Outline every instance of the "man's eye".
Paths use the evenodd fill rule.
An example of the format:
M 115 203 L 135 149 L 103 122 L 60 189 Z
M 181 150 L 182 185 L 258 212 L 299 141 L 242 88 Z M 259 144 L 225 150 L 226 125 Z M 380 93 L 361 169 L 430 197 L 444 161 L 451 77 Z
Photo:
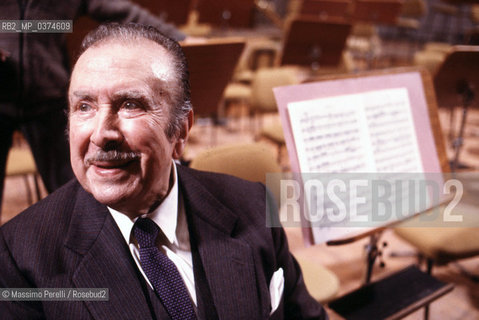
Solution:
M 140 108 L 140 104 L 137 103 L 133 101 L 125 101 L 121 107 L 127 110 L 133 110 L 138 109 Z
M 92 107 L 88 104 L 83 103 L 79 105 L 78 110 L 81 112 L 88 112 L 92 110 Z

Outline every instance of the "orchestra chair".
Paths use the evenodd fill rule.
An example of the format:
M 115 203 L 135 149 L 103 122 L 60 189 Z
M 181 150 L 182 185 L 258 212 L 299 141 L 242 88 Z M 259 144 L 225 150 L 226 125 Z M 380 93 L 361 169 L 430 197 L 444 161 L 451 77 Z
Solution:
M 27 199 L 28 205 L 32 205 L 35 202 L 40 200 L 41 196 L 39 184 L 39 179 L 40 179 L 35 163 L 33 156 L 29 148 L 21 147 L 14 143 L 8 154 L 5 177 L 14 177 L 19 176 L 23 178 L 25 185 L 27 195 Z M 33 177 L 35 195 L 37 199 L 33 200 L 32 193 L 31 187 L 29 181 L 29 176 Z
M 267 180 L 266 173 L 280 173 L 281 169 L 275 158 L 270 146 L 263 143 L 236 143 L 217 146 L 205 150 L 201 152 L 192 159 L 189 166 L 194 169 L 232 175 L 249 181 L 260 182 L 266 185 Z M 279 204 L 279 185 L 267 185 L 275 198 L 277 204 Z
M 347 19 L 351 13 L 353 2 L 350 0 L 303 0 L 300 10 L 299 15 L 303 16 L 315 17 L 320 20 L 337 19 Z
M 278 111 L 273 91 L 273 88 L 281 86 L 297 84 L 299 82 L 296 68 L 292 67 L 276 67 L 272 68 L 265 68 L 257 70 L 254 75 L 252 81 L 251 88 L 250 111 L 250 115 L 256 117 L 265 115 L 266 114 L 277 114 Z M 260 129 L 262 126 L 262 119 L 260 118 Z
M 251 94 L 249 102 L 250 110 L 250 116 L 257 119 L 259 123 L 259 130 L 253 129 L 255 135 L 255 139 L 258 140 L 263 138 L 275 144 L 278 150 L 277 157 L 279 163 L 283 148 L 285 144 L 283 129 L 279 119 L 275 119 L 267 125 L 263 125 L 263 121 L 262 117 L 266 114 L 277 114 L 277 104 L 273 92 L 273 88 L 282 86 L 299 84 L 312 76 L 311 71 L 292 66 L 280 66 L 282 67 L 263 68 L 256 71 L 253 77 L 251 87 Z M 351 73 L 356 67 L 349 52 L 343 51 L 339 66 L 320 66 L 318 70 L 314 71 L 314 76 L 336 74 Z
M 353 4 L 351 14 L 351 19 L 353 26 L 350 37 L 348 40 L 348 48 L 359 59 L 364 60 L 367 69 L 371 69 L 380 57 L 384 49 L 381 38 L 377 30 L 378 26 L 396 26 L 401 10 L 403 2 L 400 0 L 356 0 Z
M 419 259 L 425 258 L 427 263 L 427 269 L 428 273 L 432 273 L 433 265 L 445 265 L 458 260 L 473 257 L 479 255 L 479 243 L 477 240 L 477 235 L 479 231 L 479 217 L 475 218 L 476 221 L 469 226 L 465 227 L 451 227 L 442 219 L 438 219 L 439 222 L 433 226 L 421 227 L 420 216 L 418 216 L 402 223 L 393 230 L 397 236 L 413 246 L 418 252 Z M 477 212 L 470 212 L 469 217 L 477 216 Z M 441 218 L 445 208 L 440 208 Z M 464 214 L 469 214 L 465 211 Z
M 267 125 L 263 125 L 263 115 L 270 114 L 278 115 L 278 111 L 276 102 L 272 88 L 288 85 L 299 84 L 298 70 L 294 67 L 277 67 L 275 68 L 264 68 L 257 71 L 253 78 L 251 87 L 252 89 L 250 103 L 250 115 L 253 119 L 254 123 L 259 122 L 259 129 L 254 128 L 255 138 L 257 140 L 264 138 L 276 144 L 278 148 L 277 156 L 278 162 L 281 158 L 281 151 L 285 143 L 282 127 L 278 116 Z
M 278 163 L 281 163 L 282 149 L 285 144 L 285 139 L 284 135 L 283 128 L 279 120 L 273 123 L 263 127 L 260 132 L 260 135 L 255 139 L 258 140 L 264 138 L 269 141 L 273 142 L 277 148 L 277 159 Z
M 478 72 L 479 68 L 479 46 L 453 46 L 443 62 L 434 75 L 434 87 L 439 106 L 453 108 L 463 101 L 463 113 L 459 133 L 455 136 L 453 145 L 455 153 L 450 165 L 442 169 L 445 174 L 449 170 L 453 173 L 452 178 L 459 179 L 462 184 L 463 193 L 459 203 L 454 208 L 451 214 L 463 216 L 464 222 L 460 224 L 453 224 L 446 217 L 443 206 L 430 212 L 436 216 L 424 214 L 403 222 L 395 231 L 398 236 L 416 247 L 420 254 L 426 258 L 428 263 L 428 270 L 431 270 L 433 263 L 442 265 L 454 261 L 474 256 L 479 254 L 479 243 L 477 239 L 477 233 L 479 226 L 479 217 L 477 209 L 479 205 L 477 198 L 479 190 L 476 183 L 477 178 L 474 172 L 461 173 L 462 166 L 459 161 L 459 155 L 463 140 L 464 129 L 466 122 L 467 108 L 475 106 L 475 89 L 479 80 Z
M 250 113 L 250 103 L 252 92 L 252 81 L 256 72 L 260 69 L 273 67 L 279 49 L 277 42 L 266 38 L 258 38 L 260 39 L 248 40 L 244 51 L 238 62 L 232 79 L 225 89 L 223 96 L 223 101 L 224 113 L 228 114 L 232 106 L 238 106 Z
M 399 32 L 399 39 L 404 41 L 407 47 L 407 61 L 410 65 L 421 42 L 419 31 L 421 27 L 421 19 L 427 15 L 428 11 L 428 7 L 425 0 L 405 0 L 401 8 L 401 11 L 397 19 L 396 26 Z M 401 48 L 392 48 L 398 50 Z
M 233 77 L 233 81 L 250 85 L 254 74 L 258 69 L 273 67 L 280 47 L 279 43 L 276 41 L 268 38 L 260 37 L 261 38 L 248 39 L 245 48 L 236 68 Z
M 479 216 L 477 208 L 479 207 L 479 199 L 477 195 L 479 191 L 479 186 L 477 182 L 478 175 L 473 172 L 454 174 L 447 174 L 444 178 L 446 181 L 449 177 L 460 180 L 462 187 L 462 191 L 460 199 L 446 215 L 445 209 L 450 203 L 439 206 L 398 224 L 394 229 L 394 233 L 401 239 L 413 246 L 416 250 L 419 258 L 419 263 L 425 260 L 428 273 L 432 273 L 433 265 L 442 266 L 479 255 L 479 243 L 477 240 L 477 235 L 479 231 Z M 462 273 L 475 282 L 479 282 L 479 275 L 468 272 L 460 265 L 456 263 Z M 451 222 L 451 217 L 455 219 L 462 219 L 462 222 Z
M 305 284 L 308 291 L 313 298 L 320 303 L 325 304 L 329 302 L 335 298 L 339 292 L 340 284 L 338 277 L 329 269 L 305 256 L 294 255 L 301 268 Z
M 439 67 L 444 61 L 447 55 L 450 51 L 453 46 L 447 43 L 435 42 L 429 42 L 424 45 L 423 49 L 419 51 L 414 54 L 413 63 L 414 65 L 424 67 L 433 75 L 436 73 Z
M 420 19 L 427 15 L 428 11 L 427 3 L 423 0 L 405 0 L 402 5 L 401 10 L 399 16 L 397 20 L 397 25 L 398 27 L 417 31 L 420 27 Z
M 281 169 L 276 161 L 274 154 L 271 150 L 270 146 L 260 143 L 244 143 L 219 146 L 206 150 L 194 157 L 190 164 L 191 168 L 219 173 L 228 174 L 247 180 L 266 184 L 266 173 L 280 173 Z M 333 299 L 336 295 L 339 289 L 339 281 L 336 275 L 331 271 L 320 264 L 315 262 L 306 255 L 296 257 L 301 268 L 306 286 L 311 295 L 319 302 L 325 303 Z M 268 187 L 279 205 L 279 186 L 271 185 L 271 180 Z
M 262 143 L 241 143 L 237 144 L 228 144 L 214 147 L 201 152 L 193 158 L 190 164 L 190 168 L 206 171 L 233 175 L 246 180 L 258 182 L 266 184 L 266 173 L 278 173 L 282 171 L 275 158 L 270 146 Z

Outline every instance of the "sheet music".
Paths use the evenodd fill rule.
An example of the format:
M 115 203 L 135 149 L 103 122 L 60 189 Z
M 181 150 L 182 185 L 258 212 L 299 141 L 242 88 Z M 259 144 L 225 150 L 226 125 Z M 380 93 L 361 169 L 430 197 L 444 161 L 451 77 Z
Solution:
M 363 94 L 363 100 L 375 162 L 376 172 L 423 172 L 422 164 L 411 112 L 407 89 L 392 89 L 369 92 Z
M 358 94 L 354 94 L 296 102 L 288 104 L 288 111 L 299 161 L 301 172 L 327 172 L 331 173 L 348 172 L 422 172 L 423 169 L 411 112 L 407 89 L 402 88 L 371 91 Z
M 361 233 L 400 220 L 434 206 L 443 194 L 440 157 L 445 156 L 436 147 L 434 135 L 438 133 L 429 119 L 430 114 L 436 117 L 433 103 L 429 104 L 425 92 L 431 92 L 431 86 L 423 81 L 422 73 L 413 71 L 372 75 L 363 77 L 349 77 L 275 88 L 274 92 L 285 133 L 285 139 L 291 161 L 291 167 L 297 180 L 299 212 L 301 216 L 296 215 L 295 198 L 289 198 L 293 193 L 286 194 L 286 207 L 284 224 L 300 218 L 306 237 L 314 243 L 349 238 L 350 234 Z M 365 186 L 355 187 L 356 182 Z M 334 121 L 341 117 L 344 121 Z
M 364 111 L 357 107 L 356 95 L 343 96 L 291 103 L 288 107 L 292 126 L 299 157 L 301 172 L 362 172 L 371 170 L 370 165 L 372 159 L 369 152 L 362 146 L 370 146 L 366 125 L 366 119 L 364 115 Z
M 413 181 L 421 178 L 417 173 L 423 173 L 423 168 L 414 125 L 407 88 L 397 88 L 371 91 L 361 93 L 296 102 L 288 104 L 288 111 L 297 152 L 299 164 L 304 180 L 308 179 L 308 173 L 321 172 L 323 179 L 328 180 L 328 173 L 334 173 L 329 177 L 349 181 L 348 173 L 354 179 L 355 173 L 381 173 L 375 178 L 389 181 L 409 179 Z M 309 194 L 306 190 L 307 216 L 312 225 L 321 227 L 312 229 L 316 242 L 324 242 L 333 234 L 337 237 L 352 233 L 361 232 L 366 229 L 376 227 L 385 222 L 368 218 L 367 226 L 351 226 L 349 218 L 336 221 L 324 214 L 325 208 L 332 208 L 334 214 L 338 214 L 338 209 L 327 196 L 318 201 L 315 194 Z M 394 186 L 391 198 L 392 203 L 403 203 L 399 206 L 393 206 L 390 211 L 392 221 L 399 216 L 405 217 L 418 211 L 411 210 L 408 202 L 411 198 L 408 186 Z M 381 215 L 385 213 L 371 208 L 372 195 L 364 193 L 365 205 L 357 207 L 357 211 L 353 214 L 350 208 L 346 208 L 347 214 L 366 217 L 372 214 Z M 341 203 L 348 203 L 349 190 L 345 190 Z M 370 175 L 366 175 L 363 179 L 375 179 Z M 321 203 L 319 208 L 316 204 Z

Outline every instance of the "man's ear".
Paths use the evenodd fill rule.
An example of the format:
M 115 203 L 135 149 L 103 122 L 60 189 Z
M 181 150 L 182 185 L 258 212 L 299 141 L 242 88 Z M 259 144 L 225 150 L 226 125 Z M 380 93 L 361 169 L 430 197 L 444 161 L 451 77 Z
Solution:
M 189 132 L 193 124 L 194 120 L 194 115 L 193 110 L 190 110 L 185 118 L 183 119 L 180 132 L 177 138 L 176 139 L 175 145 L 173 151 L 173 158 L 176 159 L 180 159 L 183 153 L 188 138 Z

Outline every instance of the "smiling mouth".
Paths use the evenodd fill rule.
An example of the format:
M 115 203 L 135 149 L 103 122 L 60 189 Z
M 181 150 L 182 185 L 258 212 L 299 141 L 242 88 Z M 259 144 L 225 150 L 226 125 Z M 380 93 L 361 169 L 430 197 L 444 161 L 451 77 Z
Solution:
M 131 160 L 115 161 L 92 161 L 91 160 L 90 165 L 103 169 L 111 170 L 116 169 L 122 169 L 127 167 L 134 162 L 135 162 L 136 158 Z
M 99 178 L 106 179 L 109 181 L 115 181 L 123 177 L 128 176 L 136 171 L 135 163 L 138 163 L 137 158 L 132 160 L 114 161 L 93 161 L 89 162 L 89 166 L 95 176 Z

